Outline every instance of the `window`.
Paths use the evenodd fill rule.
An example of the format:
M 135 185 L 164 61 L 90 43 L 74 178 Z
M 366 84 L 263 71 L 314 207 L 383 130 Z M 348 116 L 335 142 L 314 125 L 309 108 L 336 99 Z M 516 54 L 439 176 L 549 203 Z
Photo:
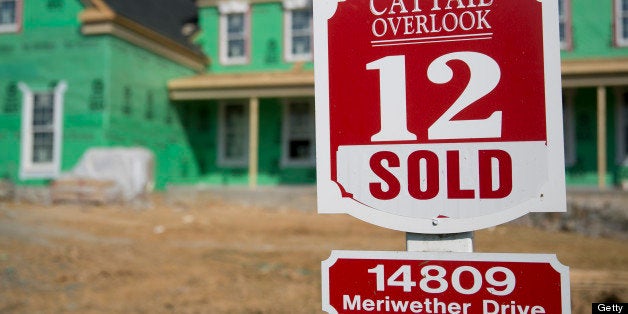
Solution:
M 567 167 L 575 165 L 577 160 L 576 151 L 576 129 L 574 106 L 574 90 L 565 90 L 563 94 L 563 122 L 564 130 L 564 152 L 565 164 Z
M 570 0 L 558 0 L 559 10 L 559 27 L 560 45 L 561 49 L 566 50 L 571 49 L 571 36 L 570 13 Z
M 622 163 L 625 163 L 628 156 L 628 99 L 624 101 L 624 103 L 622 107 L 622 113 L 620 116 L 622 120 L 621 127 L 621 131 L 620 138 L 622 139 L 620 149 L 621 147 L 622 159 Z
M 21 16 L 21 0 L 0 0 L 0 33 L 11 32 L 18 32 L 19 28 Z
M 618 97 L 619 101 L 618 105 L 616 107 L 617 131 L 617 162 L 620 164 L 624 164 L 628 165 L 628 92 L 622 92 L 620 97 Z
M 226 50 L 225 55 L 227 60 L 234 62 L 243 62 L 246 58 L 246 44 L 245 21 L 245 17 L 244 13 L 233 13 L 225 16 L 226 24 L 226 36 L 225 43 Z
M 616 42 L 618 46 L 628 46 L 628 0 L 615 0 L 615 32 Z
M 54 178 L 59 174 L 60 168 L 62 129 L 63 95 L 66 89 L 66 83 L 60 82 L 52 91 L 33 91 L 21 82 L 19 86 L 23 94 L 21 149 L 20 178 Z
M 248 105 L 244 102 L 226 102 L 221 104 L 219 115 L 219 151 L 218 162 L 220 166 L 233 167 L 245 167 L 248 163 L 249 120 L 249 114 Z
M 312 59 L 312 7 L 310 2 L 287 0 L 284 2 L 285 46 L 285 52 L 286 60 L 291 61 L 308 61 Z
M 248 62 L 249 57 L 249 22 L 248 5 L 245 3 L 231 2 L 231 1 L 220 5 L 219 9 L 221 13 L 220 22 L 220 59 L 223 64 L 243 64 Z
M 312 100 L 289 100 L 284 104 L 283 123 L 283 143 L 282 166 L 313 166 L 315 161 L 315 139 L 314 116 L 314 108 Z

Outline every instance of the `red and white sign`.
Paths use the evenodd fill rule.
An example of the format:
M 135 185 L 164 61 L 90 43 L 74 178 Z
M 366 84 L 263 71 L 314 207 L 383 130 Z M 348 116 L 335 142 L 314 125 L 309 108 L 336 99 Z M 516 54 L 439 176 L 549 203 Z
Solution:
M 318 0 L 314 3 L 318 210 L 322 213 L 347 213 L 371 223 L 396 230 L 419 233 L 449 233 L 469 231 L 501 224 L 533 211 L 565 211 L 565 196 L 557 1 L 529 0 Z
M 322 262 L 322 286 L 323 310 L 329 313 L 418 313 L 481 314 L 539 314 L 543 313 L 570 314 L 569 270 L 556 259 L 555 255 L 537 254 L 448 253 L 398 252 L 353 251 L 332 251 L 331 257 Z

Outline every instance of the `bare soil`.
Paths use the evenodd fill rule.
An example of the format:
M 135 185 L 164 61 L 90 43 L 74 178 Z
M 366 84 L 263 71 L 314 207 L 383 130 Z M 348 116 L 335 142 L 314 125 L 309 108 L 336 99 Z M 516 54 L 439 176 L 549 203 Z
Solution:
M 315 211 L 298 209 L 291 205 L 271 207 L 231 201 L 208 193 L 204 196 L 173 198 L 163 194 L 153 194 L 142 204 L 120 205 L 59 204 L 52 206 L 13 202 L 0 202 L 0 313 L 321 313 L 320 261 L 327 259 L 332 249 L 365 250 L 405 250 L 405 234 L 370 225 L 344 215 L 319 215 Z M 591 303 L 611 301 L 628 302 L 628 243 L 618 240 L 588 237 L 574 233 L 548 232 L 519 225 L 506 225 L 475 232 L 476 252 L 556 253 L 562 263 L 570 267 L 573 313 L 591 313 Z

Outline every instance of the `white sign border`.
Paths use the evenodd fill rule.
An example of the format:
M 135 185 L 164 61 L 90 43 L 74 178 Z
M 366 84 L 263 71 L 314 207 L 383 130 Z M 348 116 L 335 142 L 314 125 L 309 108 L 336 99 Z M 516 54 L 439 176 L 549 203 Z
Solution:
M 556 1 L 529 0 L 542 3 L 545 94 L 546 109 L 548 181 L 540 190 L 538 197 L 491 215 L 459 219 L 428 219 L 398 216 L 375 209 L 348 198 L 342 197 L 339 185 L 330 179 L 331 170 L 329 88 L 329 59 L 327 22 L 335 13 L 339 2 L 353 0 L 313 0 L 315 63 L 315 86 L 317 181 L 317 207 L 319 213 L 346 213 L 363 221 L 386 228 L 413 233 L 440 234 L 466 232 L 494 226 L 513 220 L 530 212 L 566 212 L 564 154 L 562 120 L 562 107 L 558 21 L 558 5 Z
M 513 262 L 536 263 L 548 263 L 560 274 L 561 288 L 561 300 L 562 314 L 571 314 L 570 285 L 569 268 L 558 260 L 555 254 L 506 253 L 469 253 L 447 252 L 418 252 L 396 251 L 362 251 L 340 250 L 333 250 L 328 259 L 321 262 L 322 287 L 322 310 L 330 314 L 337 314 L 337 310 L 330 305 L 329 276 L 329 269 L 340 259 L 372 259 L 395 260 L 421 260 L 444 261 L 494 262 Z

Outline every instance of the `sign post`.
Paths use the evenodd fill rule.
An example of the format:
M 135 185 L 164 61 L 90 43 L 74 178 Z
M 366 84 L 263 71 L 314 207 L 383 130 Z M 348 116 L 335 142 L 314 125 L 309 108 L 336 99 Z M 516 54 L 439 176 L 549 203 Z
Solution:
M 473 232 L 462 232 L 464 233 L 446 234 L 428 234 L 406 233 L 406 251 L 425 252 L 473 252 Z

